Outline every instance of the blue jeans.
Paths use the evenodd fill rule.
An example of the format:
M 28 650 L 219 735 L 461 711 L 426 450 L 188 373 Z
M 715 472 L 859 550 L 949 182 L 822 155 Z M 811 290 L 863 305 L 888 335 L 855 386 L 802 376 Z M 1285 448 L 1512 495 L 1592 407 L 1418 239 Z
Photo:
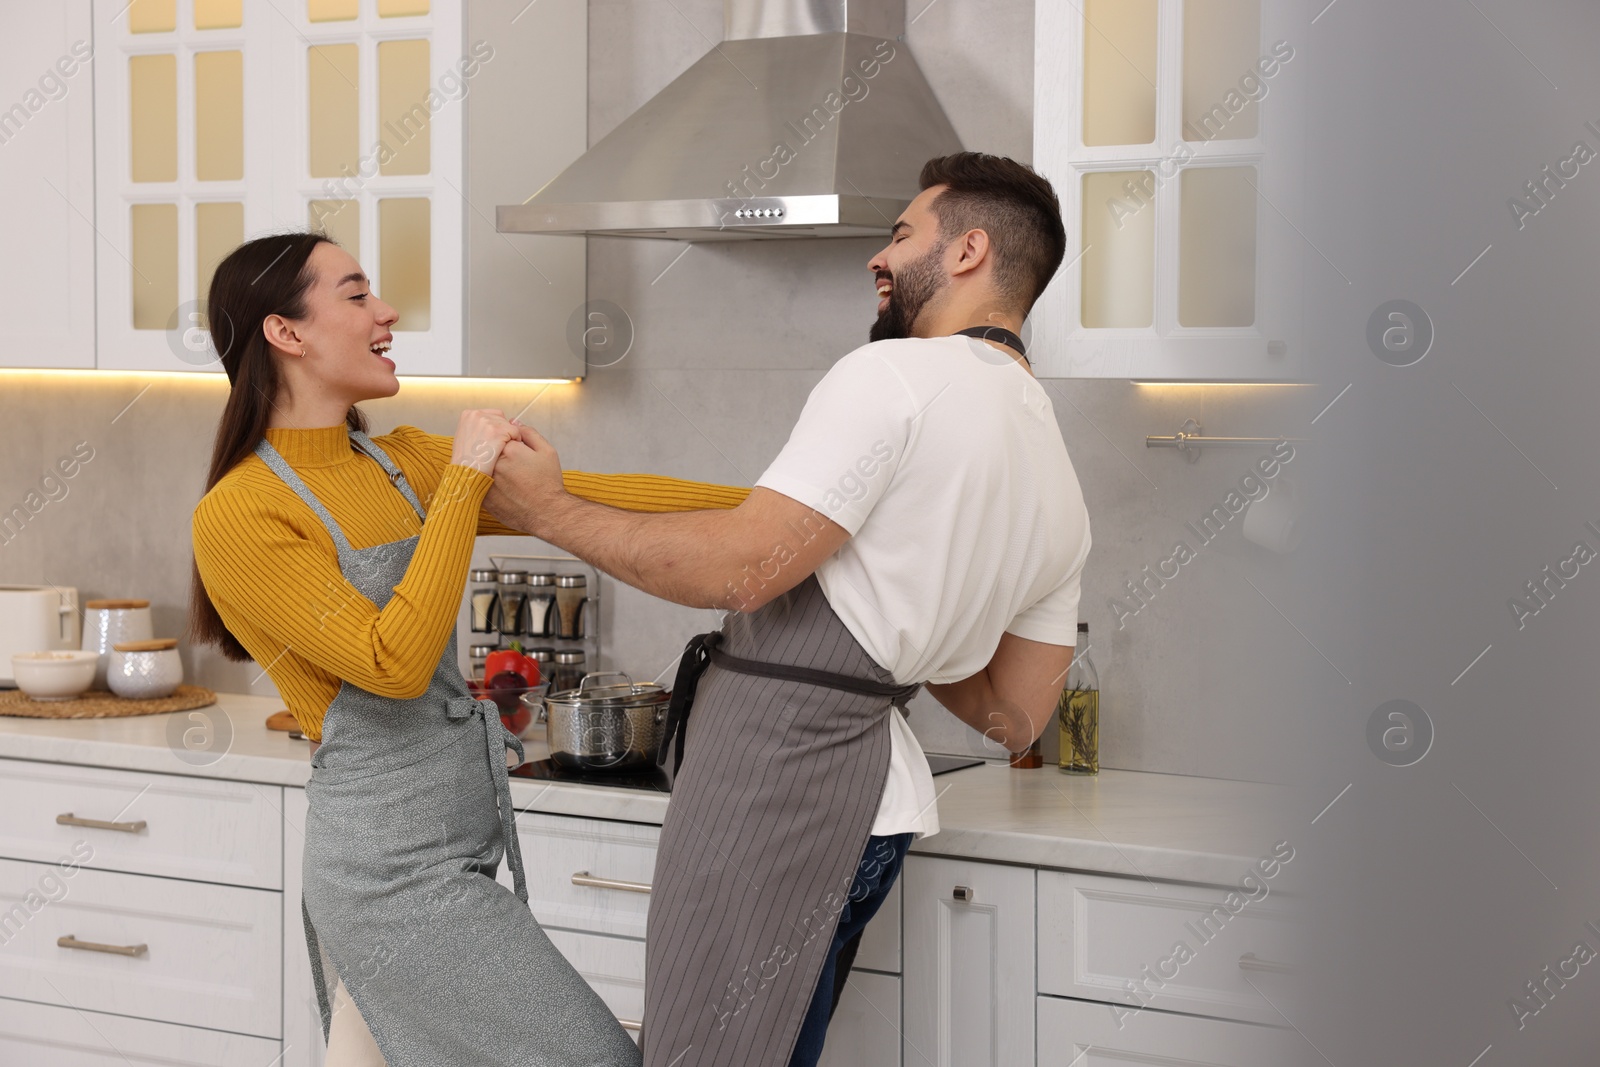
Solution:
M 889 836 L 871 836 L 858 868 L 811 1002 L 799 1033 L 789 1067 L 815 1067 L 821 1057 L 828 1025 L 841 997 L 863 930 L 879 909 L 894 884 L 914 835 L 908 832 Z

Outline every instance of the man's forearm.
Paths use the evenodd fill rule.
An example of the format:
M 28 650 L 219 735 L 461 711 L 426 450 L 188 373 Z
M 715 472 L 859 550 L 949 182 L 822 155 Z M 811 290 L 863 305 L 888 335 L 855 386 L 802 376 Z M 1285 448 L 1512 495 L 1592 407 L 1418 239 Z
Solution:
M 1013 752 L 1025 750 L 1036 737 L 1031 719 L 1021 707 L 1000 697 L 994 688 L 987 667 L 974 675 L 955 683 L 926 685 L 927 692 L 971 728 L 981 733 L 985 738 Z
M 550 503 L 536 521 L 519 519 L 523 529 L 591 563 L 617 579 L 653 595 L 692 607 L 724 608 L 731 565 L 724 559 L 719 527 L 725 526 L 729 511 L 697 511 L 665 514 L 629 512 L 564 494 Z

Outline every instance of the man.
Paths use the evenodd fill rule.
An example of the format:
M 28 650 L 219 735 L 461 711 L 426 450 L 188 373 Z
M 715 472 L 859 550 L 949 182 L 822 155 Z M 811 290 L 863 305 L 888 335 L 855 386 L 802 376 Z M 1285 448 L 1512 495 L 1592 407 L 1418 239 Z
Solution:
M 1057 198 L 1046 180 L 1009 159 L 964 152 L 927 163 L 918 196 L 894 224 L 889 245 L 868 262 L 882 297 L 871 343 L 841 358 L 813 391 L 787 444 L 742 505 L 728 511 L 639 516 L 576 499 L 562 491 L 556 451 L 531 428 L 505 448 L 487 504 L 505 522 L 558 545 L 628 583 L 680 604 L 728 609 L 722 633 L 690 645 L 674 694 L 692 692 L 704 661 L 658 855 L 648 929 L 644 1054 L 647 1067 L 815 1065 L 860 932 L 892 887 L 911 839 L 939 829 L 932 778 L 916 739 L 896 710 L 920 684 L 963 721 L 1012 752 L 1026 749 L 1048 724 L 1074 651 L 1080 574 L 1091 542 L 1081 492 L 1046 393 L 1032 376 L 1016 332 L 1063 259 L 1065 237 Z

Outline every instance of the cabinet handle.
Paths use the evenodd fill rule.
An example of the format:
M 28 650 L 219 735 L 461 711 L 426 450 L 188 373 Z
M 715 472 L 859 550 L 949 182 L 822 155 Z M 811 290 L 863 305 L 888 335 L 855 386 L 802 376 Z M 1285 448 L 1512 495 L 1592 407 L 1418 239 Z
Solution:
M 56 824 L 121 831 L 131 833 L 137 833 L 144 829 L 147 825 L 145 820 L 122 822 L 82 818 L 70 812 L 56 815 Z
M 639 1021 L 619 1018 L 617 1022 L 626 1030 L 637 1032 L 641 1031 L 643 1024 Z
M 62 948 L 83 950 L 134 957 L 144 955 L 147 951 L 147 945 L 143 944 L 123 946 L 104 944 L 77 940 L 73 935 L 65 935 L 57 939 L 57 945 Z
M 964 903 L 973 903 L 975 899 L 975 894 L 972 888 L 958 885 L 954 887 L 952 896 L 954 900 Z
M 592 876 L 586 870 L 572 874 L 571 883 L 576 886 L 615 890 L 646 894 L 651 892 L 651 885 L 647 883 L 610 879 Z
M 1263 971 L 1279 973 L 1293 973 L 1293 969 L 1288 965 L 1258 958 L 1254 953 L 1245 953 L 1238 959 L 1238 966 L 1242 969 Z

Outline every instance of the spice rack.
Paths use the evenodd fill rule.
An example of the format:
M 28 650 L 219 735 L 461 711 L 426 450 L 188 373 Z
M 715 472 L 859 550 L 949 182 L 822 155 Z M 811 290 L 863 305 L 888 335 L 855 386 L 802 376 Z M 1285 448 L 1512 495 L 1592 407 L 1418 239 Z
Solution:
M 532 635 L 521 633 L 506 634 L 499 630 L 499 606 L 497 598 L 490 620 L 497 625 L 488 631 L 474 629 L 477 613 L 474 597 L 478 590 L 477 583 L 469 582 L 465 596 L 467 621 L 466 643 L 468 647 L 493 644 L 496 648 L 507 648 L 512 640 L 520 641 L 525 651 L 539 647 L 549 647 L 558 653 L 571 650 L 583 650 L 585 662 L 581 671 L 589 674 L 602 668 L 602 602 L 600 574 L 597 568 L 573 556 L 559 555 L 533 555 L 493 553 L 488 556 L 490 565 L 495 571 L 526 570 L 532 573 L 555 573 L 557 577 L 577 574 L 585 577 L 585 599 L 581 608 L 581 638 L 564 638 L 559 636 L 559 623 L 552 625 L 550 634 Z M 551 604 L 551 617 L 559 618 L 557 605 Z M 530 566 L 522 567 L 523 563 L 553 565 L 548 567 Z M 472 570 L 481 569 L 474 563 Z

